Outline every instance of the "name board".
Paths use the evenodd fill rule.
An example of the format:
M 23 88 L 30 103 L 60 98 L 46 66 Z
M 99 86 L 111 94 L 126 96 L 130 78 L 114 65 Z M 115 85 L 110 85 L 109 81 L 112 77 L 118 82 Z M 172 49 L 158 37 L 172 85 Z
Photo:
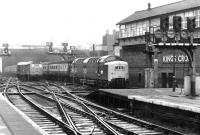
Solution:
M 186 62 L 184 63 L 189 62 L 188 56 L 184 55 L 177 55 L 173 56 L 172 54 L 170 55 L 166 55 L 162 57 L 162 62 L 165 63 L 172 63 L 174 59 L 176 63 L 182 63 Z

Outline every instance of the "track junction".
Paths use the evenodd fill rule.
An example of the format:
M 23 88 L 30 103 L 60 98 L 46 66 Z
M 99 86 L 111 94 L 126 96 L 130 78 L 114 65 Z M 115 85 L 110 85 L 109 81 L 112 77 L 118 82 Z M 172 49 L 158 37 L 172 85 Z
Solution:
M 120 135 L 125 134 L 132 135 L 156 135 L 160 134 L 167 135 L 171 134 L 178 135 L 182 135 L 183 133 L 158 125 L 136 118 L 129 116 L 125 114 L 108 109 L 90 102 L 82 98 L 70 93 L 68 89 L 59 84 L 55 83 L 47 82 L 20 82 L 15 79 L 9 79 L 1 86 L 4 87 L 3 92 L 4 96 L 11 102 L 21 111 L 26 114 L 29 118 L 43 129 L 47 134 L 54 134 L 87 135 L 97 134 L 101 135 L 105 134 Z

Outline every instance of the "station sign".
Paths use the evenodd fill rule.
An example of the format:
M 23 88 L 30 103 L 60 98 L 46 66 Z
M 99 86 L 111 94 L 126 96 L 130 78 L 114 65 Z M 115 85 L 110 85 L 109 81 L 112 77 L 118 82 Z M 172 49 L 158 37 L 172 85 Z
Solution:
M 169 54 L 171 55 L 166 55 L 162 56 L 162 62 L 165 63 L 171 63 L 175 60 L 176 63 L 184 63 L 185 61 L 185 63 L 189 62 L 189 59 L 187 55 L 183 55 L 181 54 L 173 56 L 173 54 Z

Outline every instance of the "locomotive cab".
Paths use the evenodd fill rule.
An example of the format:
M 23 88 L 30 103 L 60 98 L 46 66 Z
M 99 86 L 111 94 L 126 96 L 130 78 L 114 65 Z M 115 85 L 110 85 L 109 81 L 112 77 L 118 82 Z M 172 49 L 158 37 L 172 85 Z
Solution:
M 104 64 L 107 65 L 108 69 L 107 67 L 108 79 L 109 85 L 113 88 L 125 88 L 128 81 L 129 76 L 128 71 L 128 63 L 124 61 L 110 61 L 112 62 L 108 62 Z

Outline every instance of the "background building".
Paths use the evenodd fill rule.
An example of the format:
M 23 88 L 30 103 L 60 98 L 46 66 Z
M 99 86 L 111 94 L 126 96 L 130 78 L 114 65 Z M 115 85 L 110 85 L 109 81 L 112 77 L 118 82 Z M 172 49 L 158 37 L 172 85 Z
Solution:
M 114 50 L 113 45 L 115 44 L 117 37 L 117 33 L 114 29 L 112 34 L 109 34 L 109 30 L 107 30 L 105 36 L 104 34 L 102 43 L 103 49 L 107 50 L 108 52 L 108 54 L 114 54 Z
M 107 30 L 105 35 L 102 38 L 102 44 L 94 45 L 91 46 L 90 49 L 92 52 L 91 51 L 91 56 L 98 56 L 109 55 L 107 54 L 111 55 L 115 54 L 114 51 L 114 49 L 118 48 L 120 47 L 118 47 L 114 48 L 114 47 L 116 44 L 116 43 L 118 36 L 118 31 L 117 33 L 114 29 L 112 34 L 109 33 L 109 30 Z M 118 52 L 117 56 L 118 54 L 119 56 L 119 48 L 118 51 L 116 49 L 116 52 Z
M 150 32 L 154 38 L 154 32 L 158 29 L 160 29 L 160 18 L 165 15 L 169 17 L 169 28 L 172 29 L 173 27 L 173 16 L 181 16 L 182 20 L 182 30 L 187 28 L 187 17 L 196 17 L 196 30 L 194 33 L 194 40 L 199 43 L 200 33 L 200 0 L 183 0 L 178 2 L 165 5 L 153 8 L 152 9 L 149 3 L 146 10 L 138 11 L 124 19 L 117 24 L 119 27 L 119 38 L 118 36 L 119 47 L 122 47 L 120 55 L 129 63 L 130 77 L 130 84 L 137 87 L 153 87 L 155 82 L 152 78 L 154 78 L 155 64 L 158 64 L 158 87 L 172 87 L 173 65 L 175 63 L 175 74 L 177 83 L 180 87 L 183 83 L 183 79 L 185 75 L 190 74 L 190 69 L 188 63 L 188 58 L 185 53 L 178 49 L 166 48 L 160 48 L 158 54 L 155 59 L 155 50 L 152 56 L 148 53 L 145 53 L 146 51 L 145 32 Z M 199 70 L 200 64 L 200 50 L 197 46 L 196 55 L 196 65 L 197 73 L 200 73 L 200 68 Z M 175 57 L 175 62 L 173 62 L 173 57 Z

